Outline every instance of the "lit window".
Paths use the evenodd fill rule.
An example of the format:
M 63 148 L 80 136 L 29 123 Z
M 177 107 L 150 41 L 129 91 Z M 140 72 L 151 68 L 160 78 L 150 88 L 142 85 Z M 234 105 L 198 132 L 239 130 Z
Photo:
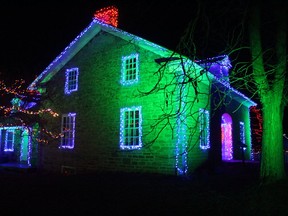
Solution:
M 138 54 L 133 54 L 128 56 L 122 57 L 122 63 L 121 80 L 121 84 L 125 85 L 129 85 L 138 82 L 139 76 L 139 69 Z
M 199 112 L 200 131 L 200 148 L 202 149 L 206 149 L 210 148 L 210 135 L 209 118 L 209 111 L 204 109 L 200 109 Z
M 14 151 L 14 130 L 8 130 L 10 129 L 4 131 L 5 135 L 4 138 L 5 136 L 5 140 L 4 151 L 12 151 L 10 152 Z
M 120 148 L 123 149 L 134 149 L 141 148 L 142 146 L 142 120 L 141 107 L 133 107 L 129 108 L 122 108 L 120 111 Z
M 78 80 L 79 72 L 78 68 L 74 68 L 70 69 L 67 69 L 65 75 L 66 75 L 65 88 L 65 94 L 70 94 L 70 93 L 78 90 Z
M 74 148 L 75 132 L 75 123 L 76 113 L 70 113 L 68 114 L 63 114 L 62 117 L 62 125 L 61 130 L 63 137 L 62 135 L 61 144 L 61 148 L 67 148 L 72 149 Z

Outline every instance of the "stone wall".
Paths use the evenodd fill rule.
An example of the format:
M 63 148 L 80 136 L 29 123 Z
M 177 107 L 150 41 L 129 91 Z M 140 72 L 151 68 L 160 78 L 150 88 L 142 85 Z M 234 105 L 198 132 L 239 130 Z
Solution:
M 69 62 L 55 75 L 47 85 L 47 91 L 51 100 L 47 101 L 47 105 L 52 106 L 55 110 L 61 114 L 72 112 L 76 112 L 76 129 L 75 148 L 71 150 L 67 149 L 58 149 L 60 141 L 44 146 L 42 153 L 43 157 L 42 162 L 44 168 L 50 170 L 61 171 L 62 166 L 75 167 L 76 172 L 88 172 L 98 170 L 157 173 L 170 174 L 175 174 L 175 158 L 174 154 L 175 150 L 174 141 L 170 130 L 164 130 L 153 145 L 137 150 L 121 150 L 119 142 L 120 124 L 120 109 L 124 107 L 138 106 L 142 106 L 143 128 L 143 135 L 152 129 L 150 127 L 162 113 L 161 108 L 165 103 L 163 94 L 153 94 L 140 98 L 138 90 L 145 91 L 149 90 L 158 79 L 152 74 L 159 69 L 159 65 L 153 60 L 160 57 L 149 51 L 144 50 L 128 42 L 105 33 L 100 33 L 91 41 Z M 133 53 L 138 53 L 140 62 L 140 75 L 139 82 L 130 86 L 124 86 L 120 84 L 121 70 L 121 57 L 132 54 Z M 64 95 L 65 69 L 79 67 L 79 86 L 77 92 L 73 92 L 69 95 Z M 57 120 L 53 119 L 53 128 L 59 128 L 60 133 L 61 121 L 61 117 Z M 143 136 L 144 147 L 151 137 Z

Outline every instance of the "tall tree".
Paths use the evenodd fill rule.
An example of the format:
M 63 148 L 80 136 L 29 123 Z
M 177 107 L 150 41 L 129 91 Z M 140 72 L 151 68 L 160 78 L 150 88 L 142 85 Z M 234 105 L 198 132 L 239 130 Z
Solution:
M 263 121 L 262 157 L 261 162 L 261 171 L 260 175 L 263 183 L 270 183 L 286 177 L 284 166 L 283 145 L 283 112 L 287 102 L 285 96 L 285 84 L 287 77 L 287 15 L 287 5 L 285 1 L 277 0 L 272 3 L 270 1 L 269 6 L 272 13 L 270 19 L 271 24 L 275 27 L 274 38 L 269 38 L 275 42 L 267 44 L 263 44 L 263 28 L 266 28 L 262 24 L 264 12 L 263 7 L 260 7 L 260 1 L 252 1 L 250 5 L 249 28 L 250 49 L 252 58 L 252 62 L 253 78 L 256 84 L 259 98 L 262 105 Z
M 277 0 L 273 2 L 263 2 L 260 0 L 245 1 L 237 0 L 230 0 L 218 2 L 204 1 L 199 0 L 195 6 L 195 10 L 191 15 L 191 21 L 179 42 L 176 48 L 176 52 L 193 60 L 202 59 L 221 54 L 227 54 L 233 62 L 233 69 L 230 74 L 229 79 L 232 86 L 243 90 L 259 103 L 263 115 L 262 150 L 260 176 L 262 183 L 271 183 L 286 178 L 284 163 L 283 144 L 283 116 L 284 108 L 287 104 L 287 91 L 285 88 L 288 82 L 286 74 L 287 70 L 287 3 L 283 0 Z M 198 88 L 190 78 L 189 70 L 184 68 L 184 76 L 180 79 L 185 81 L 180 83 L 177 77 L 166 85 L 160 85 L 164 72 L 158 71 L 159 77 L 159 81 L 153 89 L 153 91 L 166 90 L 172 86 L 182 89 L 192 88 L 189 92 L 194 90 L 197 100 L 197 95 L 202 95 Z M 192 107 L 194 101 L 185 102 L 185 98 L 179 97 L 179 100 L 173 102 L 185 105 L 178 107 L 183 108 Z M 169 120 L 178 115 L 163 115 L 163 119 L 170 123 Z
M 199 13 L 195 13 L 190 26 L 188 26 L 186 33 L 179 43 L 179 51 L 190 57 L 196 58 L 208 56 L 212 53 L 227 53 L 233 62 L 233 69 L 229 77 L 231 85 L 250 94 L 252 98 L 259 102 L 263 116 L 262 150 L 260 176 L 262 183 L 267 184 L 286 178 L 283 149 L 283 118 L 284 108 L 287 107 L 287 86 L 288 82 L 287 69 L 287 1 L 283 0 L 276 0 L 272 2 L 264 2 L 260 0 L 245 1 L 237 0 L 231 1 L 221 1 L 221 5 L 216 2 L 216 6 L 213 2 L 199 1 Z M 201 34 L 199 38 L 199 31 Z

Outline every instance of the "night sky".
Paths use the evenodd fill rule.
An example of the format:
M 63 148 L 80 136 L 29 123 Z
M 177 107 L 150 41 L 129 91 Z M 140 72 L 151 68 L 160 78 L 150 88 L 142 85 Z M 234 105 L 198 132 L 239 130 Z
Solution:
M 180 1 L 163 4 L 155 1 L 127 1 L 100 1 L 85 0 L 61 1 L 17 0 L 11 0 L 1 4 L 0 11 L 0 24 L 1 30 L 0 39 L 1 43 L 0 56 L 0 67 L 1 79 L 12 81 L 21 78 L 30 83 L 62 52 L 77 35 L 89 25 L 92 20 L 95 11 L 107 6 L 114 5 L 119 8 L 119 24 L 118 28 L 163 46 L 170 49 L 174 49 L 178 42 L 192 16 L 195 6 L 192 2 Z
M 167 1 L 143 0 L 126 1 L 122 0 L 107 1 L 103 0 L 75 0 L 71 1 L 35 0 L 10 0 L 1 2 L 0 11 L 0 26 L 1 30 L 0 39 L 1 43 L 0 54 L 0 78 L 12 82 L 16 79 L 24 79 L 28 86 L 77 36 L 81 32 L 89 25 L 93 18 L 94 12 L 104 7 L 115 5 L 119 10 L 119 24 L 118 28 L 170 49 L 174 50 L 190 21 L 196 18 L 197 0 L 178 0 L 174 2 Z M 229 0 L 209 1 L 211 0 L 198 0 L 201 2 L 206 1 L 205 12 L 213 18 L 211 21 L 219 20 L 223 23 L 228 20 L 233 26 L 236 15 L 238 6 L 233 1 Z M 210 38 L 215 38 L 215 41 L 210 44 L 207 49 L 215 50 L 213 46 L 218 45 L 222 49 L 226 49 L 211 32 Z M 198 43 L 202 42 L 201 23 L 198 38 Z M 236 10 L 231 13 L 230 8 L 232 4 Z M 205 57 L 212 57 L 209 54 Z M 238 0 L 240 3 L 245 1 Z M 223 17 L 224 13 L 227 18 Z

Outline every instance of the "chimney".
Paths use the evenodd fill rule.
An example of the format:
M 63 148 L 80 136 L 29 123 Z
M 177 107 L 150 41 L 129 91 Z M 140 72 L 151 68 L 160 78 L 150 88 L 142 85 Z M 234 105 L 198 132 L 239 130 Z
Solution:
M 94 14 L 94 18 L 106 24 L 111 25 L 115 27 L 119 26 L 118 25 L 118 8 L 117 8 L 114 6 L 109 6 L 107 7 L 106 7 L 96 11 Z

